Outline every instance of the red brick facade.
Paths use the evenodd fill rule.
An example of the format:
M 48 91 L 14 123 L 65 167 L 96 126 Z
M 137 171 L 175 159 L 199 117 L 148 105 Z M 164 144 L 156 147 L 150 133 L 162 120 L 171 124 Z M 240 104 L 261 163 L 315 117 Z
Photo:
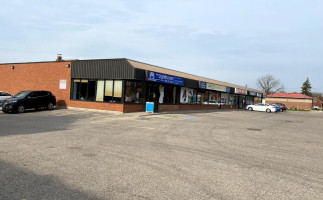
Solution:
M 66 67 L 67 64 L 71 65 L 71 62 L 49 62 L 47 63 L 34 63 L 20 64 L 0 65 L 0 78 L 1 82 L 0 86 L 0 90 L 15 94 L 23 90 L 46 90 L 50 91 L 55 95 L 57 100 L 59 104 L 64 105 L 69 105 L 70 87 L 71 83 L 70 76 L 70 72 L 71 68 Z M 59 84 L 60 80 L 66 80 L 67 84 L 66 89 L 59 89 Z
M 312 108 L 312 100 L 308 100 L 302 99 L 301 100 L 297 99 L 293 99 L 277 98 L 266 98 L 266 103 L 270 104 L 275 103 L 281 103 L 285 104 L 288 109 L 298 109 L 311 110 Z
M 315 97 L 314 96 L 313 102 L 313 106 L 317 106 L 322 109 L 323 105 L 323 100 L 319 99 L 321 98 Z

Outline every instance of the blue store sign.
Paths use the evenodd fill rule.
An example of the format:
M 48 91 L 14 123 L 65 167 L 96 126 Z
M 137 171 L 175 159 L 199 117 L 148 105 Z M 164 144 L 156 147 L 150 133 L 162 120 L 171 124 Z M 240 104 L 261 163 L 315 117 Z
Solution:
M 226 87 L 226 92 L 229 93 L 230 93 L 230 87 Z
M 206 89 L 207 87 L 207 83 L 205 82 L 200 82 L 200 88 Z
M 147 80 L 150 81 L 158 82 L 163 83 L 179 85 L 183 86 L 184 84 L 184 79 L 179 77 L 168 75 L 160 73 L 149 71 L 148 70 Z

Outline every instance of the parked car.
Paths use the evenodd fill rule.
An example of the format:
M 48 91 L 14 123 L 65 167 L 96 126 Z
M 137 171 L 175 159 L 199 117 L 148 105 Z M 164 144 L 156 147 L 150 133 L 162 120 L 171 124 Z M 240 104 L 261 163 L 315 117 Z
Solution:
M 270 104 L 271 106 L 275 106 L 276 110 L 276 112 L 280 112 L 281 111 L 279 107 L 280 106 L 278 106 L 275 104 Z
M 312 109 L 315 110 L 320 110 L 321 108 L 317 106 L 313 106 Z
M 7 98 L 11 98 L 12 96 L 12 94 L 6 92 L 0 91 L 0 100 L 7 99 Z
M 257 103 L 259 104 L 251 105 L 246 106 L 246 109 L 250 111 L 257 111 L 272 112 L 277 112 L 276 110 L 276 106 L 274 105 L 265 104 L 261 103 Z
M 279 107 L 281 112 L 286 111 L 286 105 L 282 103 L 273 103 Z
M 26 109 L 34 109 L 47 108 L 48 110 L 52 110 L 56 104 L 56 98 L 51 92 L 47 91 L 21 91 L 15 95 L 10 98 L 3 100 L 0 101 L 0 110 L 1 110 L 6 113 L 11 112 L 17 112 L 21 113 L 25 112 Z

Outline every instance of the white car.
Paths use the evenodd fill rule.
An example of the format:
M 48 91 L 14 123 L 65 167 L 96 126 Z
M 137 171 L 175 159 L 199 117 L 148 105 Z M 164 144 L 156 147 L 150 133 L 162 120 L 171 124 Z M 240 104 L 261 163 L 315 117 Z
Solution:
M 320 110 L 321 108 L 317 106 L 313 106 L 312 109 L 315 110 Z
M 276 112 L 276 107 L 275 105 L 271 105 L 262 103 L 257 103 L 259 104 L 252 105 L 248 105 L 246 108 L 247 110 L 252 111 L 256 111 L 271 112 Z
M 12 97 L 12 95 L 11 94 L 6 92 L 0 91 L 0 100 L 2 100 L 7 99 Z

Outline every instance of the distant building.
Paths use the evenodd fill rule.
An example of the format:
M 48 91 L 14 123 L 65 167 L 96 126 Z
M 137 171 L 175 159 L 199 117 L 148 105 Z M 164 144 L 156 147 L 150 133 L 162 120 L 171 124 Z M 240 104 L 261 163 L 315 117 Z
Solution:
M 313 106 L 318 106 L 321 110 L 323 106 L 323 98 L 318 97 L 314 97 L 313 100 Z
M 296 109 L 300 109 L 311 110 L 313 105 L 313 98 L 309 96 L 303 94 L 297 93 L 274 93 L 276 94 L 267 95 L 266 102 L 267 103 L 271 104 L 274 103 L 281 103 L 285 104 L 288 109 L 292 109 L 290 108 Z

